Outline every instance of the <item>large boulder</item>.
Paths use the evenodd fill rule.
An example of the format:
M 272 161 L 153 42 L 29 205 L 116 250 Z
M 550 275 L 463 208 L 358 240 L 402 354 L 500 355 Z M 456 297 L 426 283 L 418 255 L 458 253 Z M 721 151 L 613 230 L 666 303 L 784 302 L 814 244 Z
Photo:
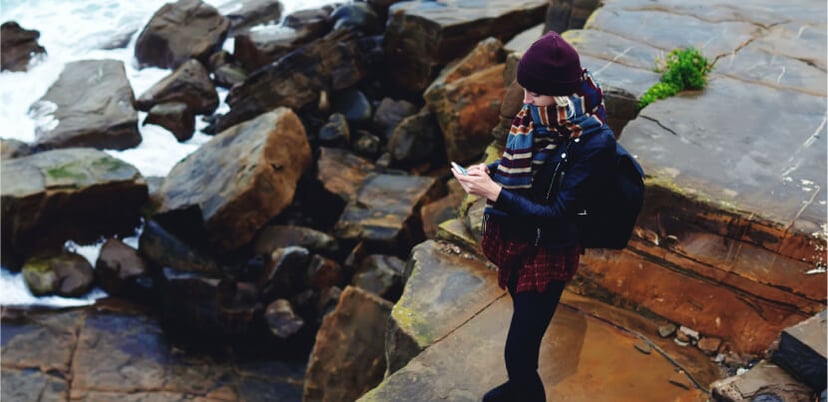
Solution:
M 362 59 L 358 38 L 353 34 L 345 30 L 337 30 L 298 49 L 248 76 L 244 82 L 232 88 L 226 100 L 231 109 L 228 113 L 220 118 L 216 124 L 216 130 L 220 131 L 269 110 L 282 106 L 300 110 L 316 103 L 322 90 L 330 92 L 347 88 L 362 80 L 366 76 L 367 70 Z
M 406 256 L 413 245 L 418 243 L 424 239 L 420 213 L 420 208 L 425 204 L 435 199 L 444 192 L 440 182 L 430 177 L 381 174 L 368 176 L 354 198 L 349 202 L 335 226 L 335 236 L 348 242 L 355 243 L 359 241 L 365 242 L 369 250 L 384 254 Z
M 336 148 L 320 147 L 319 156 L 317 160 L 317 178 L 321 183 L 325 191 L 345 202 L 351 201 L 356 195 L 365 178 L 375 167 L 372 162 L 356 155 L 347 150 Z
M 389 79 L 393 85 L 410 92 L 420 92 L 426 88 L 445 65 L 469 52 L 479 41 L 491 36 L 505 42 L 523 30 L 542 22 L 548 3 L 544 0 L 517 2 L 505 0 L 490 0 L 475 2 L 453 0 L 443 2 L 421 1 L 411 1 L 394 4 L 390 7 L 384 44 L 388 60 Z
M 135 99 L 122 62 L 115 60 L 82 60 L 67 63 L 56 82 L 50 86 L 45 95 L 31 106 L 30 112 L 36 121 L 36 145 L 45 148 L 88 147 L 123 150 L 137 146 L 142 140 L 138 127 L 138 115 L 134 107 Z
M 388 336 L 386 341 L 389 375 L 404 366 L 419 353 L 453 331 L 505 293 L 497 287 L 496 275 L 488 266 L 487 262 L 478 255 L 470 253 L 451 243 L 430 240 L 417 245 L 412 251 L 406 270 L 406 284 L 402 296 L 393 308 Z
M 29 30 L 22 28 L 16 21 L 8 21 L 0 25 L 0 70 L 17 71 L 26 71 L 30 62 L 33 57 L 46 53 L 46 50 L 37 41 L 40 35 L 39 31 L 35 30 Z
M 501 100 L 504 96 L 506 86 L 503 80 L 504 60 L 502 43 L 498 39 L 490 38 L 481 42 L 464 58 L 444 69 L 439 76 L 429 87 L 423 96 L 429 108 L 434 114 L 443 134 L 448 160 L 460 163 L 466 163 L 476 160 L 491 140 L 491 130 L 499 121 Z
M 812 7 L 790 6 L 769 13 L 764 4 L 722 0 L 702 6 L 676 2 L 667 8 L 643 7 L 645 0 L 618 0 L 599 8 L 585 25 L 585 30 L 565 33 L 583 55 L 582 63 L 592 69 L 604 87 L 626 89 L 632 104 L 659 76 L 647 70 L 660 50 L 697 46 L 714 64 L 706 88 L 651 103 L 623 128 L 621 143 L 636 157 L 648 175 L 644 206 L 628 249 L 622 252 L 596 251 L 584 255 L 575 288 L 581 293 L 646 310 L 720 340 L 737 353 L 754 353 L 762 351 L 786 328 L 824 309 L 826 289 L 825 259 L 826 237 L 825 194 L 819 189 L 826 180 L 826 89 L 805 81 L 816 79 L 826 56 L 802 51 L 806 48 L 825 47 L 825 35 L 805 33 L 825 30 L 825 22 Z
M 250 242 L 258 230 L 291 203 L 299 179 L 311 163 L 311 154 L 305 131 L 299 118 L 288 108 L 280 108 L 233 127 L 217 135 L 175 166 L 167 176 L 160 190 L 161 203 L 156 215 L 171 228 L 186 228 L 205 227 L 207 242 L 221 250 L 233 250 Z
M 303 401 L 312 402 L 352 401 L 381 382 L 386 369 L 383 339 L 387 328 L 387 319 L 392 307 L 391 303 L 358 288 L 349 286 L 342 292 L 335 310 L 325 317 L 316 337 L 316 342 L 310 356 L 306 376 Z
M 200 0 L 179 0 L 174 3 L 168 3 L 157 10 L 149 22 L 144 28 L 136 41 L 134 54 L 139 64 L 144 67 L 151 66 L 163 68 L 175 68 L 190 59 L 194 58 L 206 64 L 211 54 L 220 49 L 226 37 L 230 24 L 216 9 Z
M 71 239 L 81 243 L 94 241 L 110 234 L 131 234 L 139 224 L 140 208 L 147 199 L 147 183 L 134 167 L 101 151 L 85 148 L 76 148 L 42 152 L 34 155 L 2 161 L 0 172 L 3 185 L 0 191 L 2 203 L 2 229 L 3 253 L 11 252 L 25 257 L 33 248 L 40 247 L 52 248 L 62 246 L 65 241 Z

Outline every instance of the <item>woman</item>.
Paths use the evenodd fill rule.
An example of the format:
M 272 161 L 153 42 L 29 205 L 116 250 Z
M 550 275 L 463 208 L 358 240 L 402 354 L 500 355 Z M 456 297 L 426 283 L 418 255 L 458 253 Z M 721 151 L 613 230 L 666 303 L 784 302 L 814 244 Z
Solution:
M 605 123 L 605 112 L 601 90 L 586 70 L 582 69 L 576 50 L 553 31 L 533 43 L 520 59 L 517 70 L 517 81 L 524 89 L 523 107 L 514 118 L 503 155 L 499 161 L 489 165 L 479 164 L 468 167 L 466 175 L 454 168 L 452 172 L 467 193 L 487 198 L 482 248 L 487 257 L 498 267 L 498 285 L 507 288 L 513 300 L 513 313 L 505 346 L 505 359 L 509 381 L 487 392 L 483 402 L 506 401 L 532 402 L 546 400 L 544 388 L 537 371 L 540 344 L 557 306 L 566 283 L 575 275 L 581 252 L 575 218 L 584 205 L 596 192 L 611 169 L 615 150 L 615 136 Z

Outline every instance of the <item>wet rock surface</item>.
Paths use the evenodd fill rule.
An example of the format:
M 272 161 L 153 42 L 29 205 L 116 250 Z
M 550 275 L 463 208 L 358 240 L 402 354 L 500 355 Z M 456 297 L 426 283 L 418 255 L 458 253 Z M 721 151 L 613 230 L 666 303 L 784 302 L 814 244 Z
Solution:
M 34 395 L 41 395 L 41 400 L 59 401 L 74 400 L 132 401 L 145 400 L 269 400 L 300 401 L 305 363 L 282 357 L 281 361 L 269 351 L 259 351 L 256 356 L 238 349 L 233 352 L 193 352 L 170 340 L 164 333 L 158 321 L 139 308 L 121 305 L 117 307 L 99 307 L 48 313 L 4 311 L 2 323 L 3 385 L 2 400 L 26 400 Z

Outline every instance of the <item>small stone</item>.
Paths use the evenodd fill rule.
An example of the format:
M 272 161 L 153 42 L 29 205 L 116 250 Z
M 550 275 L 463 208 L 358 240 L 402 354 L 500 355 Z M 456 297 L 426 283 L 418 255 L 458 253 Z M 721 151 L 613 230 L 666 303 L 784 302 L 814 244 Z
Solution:
M 700 336 L 698 331 L 696 331 L 684 326 L 681 326 L 678 330 L 679 333 L 682 333 L 686 335 L 690 340 L 694 342 L 699 340 Z
M 651 354 L 652 349 L 651 348 L 647 343 L 643 341 L 640 341 L 636 343 L 635 342 L 634 346 L 637 350 L 644 354 L 648 354 L 647 355 Z
M 693 385 L 683 371 L 680 371 L 675 373 L 670 377 L 668 381 L 672 384 L 685 389 L 686 390 L 690 390 L 693 386 Z
M 703 337 L 698 341 L 697 346 L 698 348 L 708 355 L 713 355 L 717 353 L 722 343 L 721 339 L 713 337 Z
M 667 324 L 660 326 L 659 325 L 658 331 L 659 335 L 663 338 L 666 338 L 671 336 L 676 332 L 677 328 L 678 327 L 674 324 L 670 323 L 671 324 Z
M 689 344 L 691 340 L 689 336 L 686 333 L 679 331 L 680 332 L 676 332 L 676 339 L 684 343 Z

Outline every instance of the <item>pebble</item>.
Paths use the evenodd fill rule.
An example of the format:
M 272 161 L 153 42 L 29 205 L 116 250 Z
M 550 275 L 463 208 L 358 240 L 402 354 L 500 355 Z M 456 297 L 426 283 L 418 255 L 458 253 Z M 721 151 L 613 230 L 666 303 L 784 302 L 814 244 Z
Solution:
M 647 355 L 651 354 L 652 349 L 651 349 L 650 345 L 643 341 L 640 341 L 636 343 L 635 342 L 634 346 L 637 350 L 644 354 L 648 354 Z
M 677 329 L 677 325 L 671 323 L 670 324 L 666 324 L 661 326 L 659 326 L 658 331 L 659 335 L 663 338 L 666 338 L 673 335 Z

